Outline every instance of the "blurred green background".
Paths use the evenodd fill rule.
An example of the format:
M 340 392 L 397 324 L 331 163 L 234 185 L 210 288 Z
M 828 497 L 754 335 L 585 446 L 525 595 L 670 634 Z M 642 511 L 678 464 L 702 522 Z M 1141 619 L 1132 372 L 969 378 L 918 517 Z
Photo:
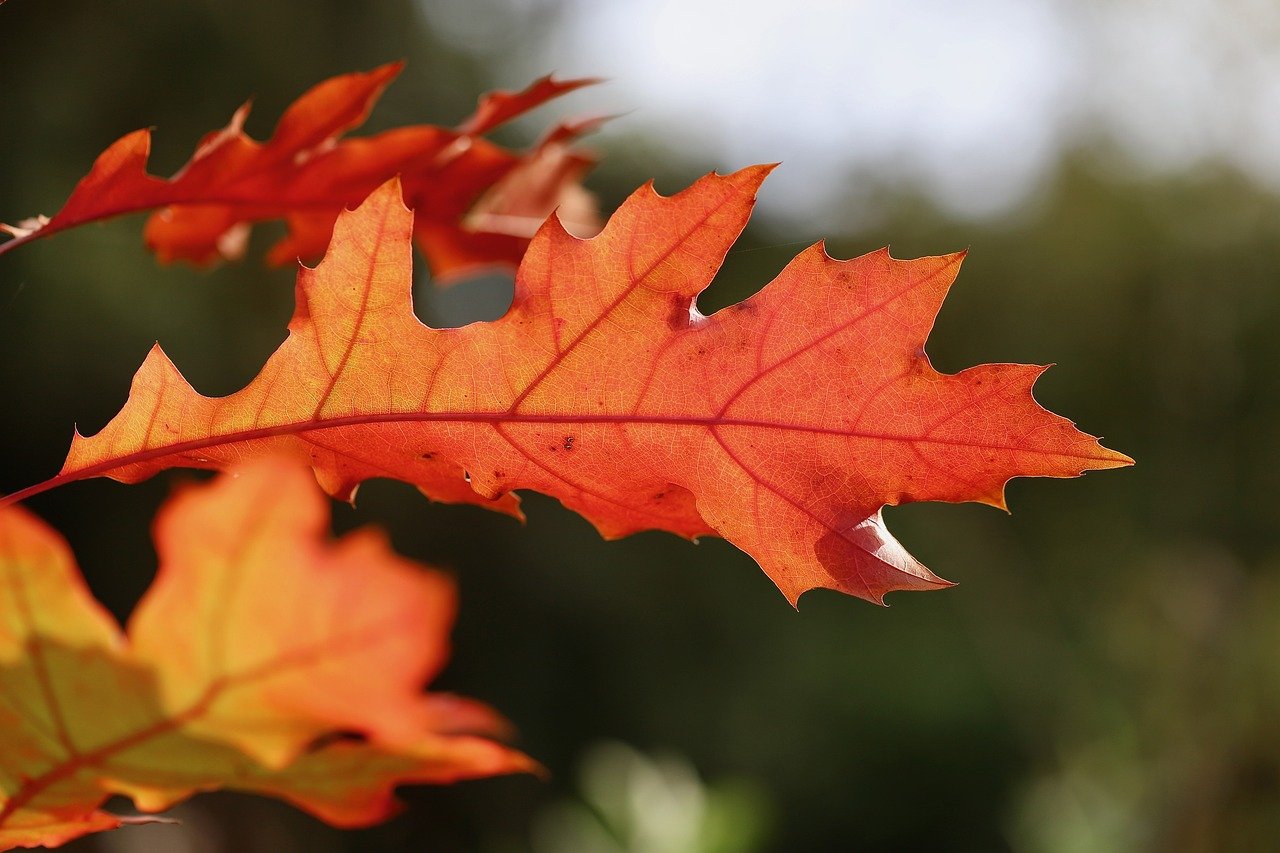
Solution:
M 403 485 L 368 483 L 356 508 L 335 507 L 338 528 L 384 525 L 401 551 L 455 571 L 463 598 L 452 665 L 435 686 L 488 700 L 519 726 L 521 747 L 553 771 L 549 783 L 523 777 L 404 791 L 407 813 L 376 829 L 338 833 L 279 803 L 232 795 L 201 796 L 176 810 L 182 827 L 136 827 L 75 843 L 78 851 L 720 850 L 1197 851 L 1274 849 L 1280 841 L 1280 464 L 1280 181 L 1274 117 L 1280 104 L 1280 27 L 1265 3 L 1165 3 L 1173 37 L 1082 3 L 964 4 L 967 26 L 947 30 L 949 48 L 920 37 L 951 22 L 944 5 L 801 3 L 810 12 L 761 19 L 709 2 L 717 28 L 697 33 L 665 3 L 604 3 L 614 24 L 587 31 L 589 4 L 530 0 L 418 3 L 12 0 L 0 7 L 0 221 L 53 212 L 105 145 L 136 127 L 157 127 L 152 172 L 169 175 L 248 95 L 256 98 L 248 132 L 262 139 L 287 103 L 321 78 L 403 57 L 409 61 L 367 127 L 457 122 L 489 87 L 518 88 L 543 71 L 613 74 L 615 82 L 515 127 L 502 139 L 526 144 L 560 112 L 629 112 L 591 144 L 604 158 L 587 183 L 608 210 L 649 177 L 671 193 L 706 171 L 739 168 L 744 152 L 787 161 L 762 196 L 760 212 L 701 304 L 705 312 L 749 295 L 819 236 L 844 258 L 890 243 L 899 258 L 971 249 L 928 350 L 947 372 L 985 361 L 1058 362 L 1037 387 L 1039 400 L 1138 460 L 1136 468 L 1067 481 L 1014 481 L 1010 517 L 981 506 L 914 505 L 886 512 L 896 536 L 956 589 L 892 597 L 888 610 L 823 591 L 807 595 L 795 613 L 750 559 L 720 540 L 694 545 L 657 533 L 605 544 L 585 522 L 545 498 L 527 496 L 528 526 L 477 509 L 431 505 Z M 132 374 L 156 339 L 203 394 L 238 390 L 282 339 L 292 307 L 292 274 L 259 263 L 275 231 L 259 227 L 246 262 L 205 272 L 153 263 L 136 216 L 38 241 L 0 258 L 0 492 L 43 480 L 60 466 L 74 423 L 92 433 L 122 406 Z M 101 480 L 69 485 L 30 502 L 70 539 L 98 596 L 123 617 L 155 570 L 147 520 L 183 471 L 132 488 Z M 511 292 L 509 279 L 492 275 L 437 294 L 421 275 L 417 311 L 435 326 L 498 316 Z M 846 36 L 851 50 L 870 39 L 915 76 L 831 77 Z M 703 103 L 707 128 L 669 111 L 646 62 L 673 71 Z M 1161 60 L 1210 75 L 1164 78 L 1150 89 L 1111 59 Z M 772 84 L 725 74 L 724 56 L 795 70 Z M 993 81 L 1051 83 L 1033 94 L 983 83 L 981 57 L 1006 57 Z M 1067 59 L 1045 77 L 1045 51 L 1000 52 L 1024 43 L 1024 25 Z M 1178 53 L 1178 15 L 1205 57 Z M 634 65 L 585 67 L 598 56 L 640 57 Z M 908 113 L 858 109 L 904 102 Z

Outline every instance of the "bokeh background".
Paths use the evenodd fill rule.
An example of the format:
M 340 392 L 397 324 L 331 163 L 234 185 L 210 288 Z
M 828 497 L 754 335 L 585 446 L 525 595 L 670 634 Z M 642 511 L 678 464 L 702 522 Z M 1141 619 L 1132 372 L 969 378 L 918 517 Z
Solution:
M 900 540 L 958 588 L 891 597 L 887 610 L 823 591 L 807 595 L 795 613 L 751 560 L 725 543 L 647 534 L 608 544 L 554 501 L 528 496 L 528 526 L 477 509 L 431 505 L 403 485 L 369 483 L 355 508 L 337 507 L 337 526 L 384 525 L 401 551 L 455 571 L 463 597 L 453 662 L 437 686 L 488 700 L 518 724 L 521 746 L 552 769 L 550 782 L 513 778 L 405 791 L 406 814 L 377 829 L 338 833 L 281 804 L 232 794 L 200 797 L 175 811 L 182 827 L 136 827 L 76 843 L 75 851 L 743 851 L 747 850 L 1198 851 L 1275 849 L 1280 837 L 1280 385 L 1280 11 L 1270 0 L 932 0 L 604 2 L 597 0 L 185 1 L 12 0 L 0 7 L 0 221 L 53 212 L 104 146 L 134 128 L 156 127 L 153 172 L 168 174 L 249 95 L 256 99 L 248 131 L 262 139 L 288 102 L 321 78 L 403 57 L 409 61 L 367 127 L 460 120 L 486 88 L 517 88 L 546 71 L 609 76 L 611 82 L 547 108 L 501 138 L 525 144 L 560 114 L 621 113 L 589 143 L 603 158 L 587 182 L 608 210 L 649 177 L 671 193 L 704 172 L 781 159 L 749 228 L 701 304 L 705 312 L 753 293 L 804 246 L 822 237 L 844 258 L 890 244 L 898 257 L 971 249 L 928 348 L 943 371 L 987 361 L 1058 362 L 1036 388 L 1040 400 L 1139 460 L 1135 468 L 1066 481 L 1014 481 L 1010 516 L 975 506 L 913 505 L 886 513 Z M 42 480 L 59 468 L 74 424 L 91 433 L 119 409 L 146 350 L 158 339 L 198 389 L 211 395 L 239 389 L 280 341 L 292 306 L 292 273 L 260 265 L 273 229 L 258 229 L 246 262 L 205 271 L 155 265 L 132 217 L 38 241 L 0 259 L 0 491 Z M 71 485 L 30 502 L 70 538 L 96 593 L 123 617 L 155 570 L 147 519 L 181 472 L 131 488 L 100 480 Z M 487 276 L 438 294 L 421 273 L 416 310 L 434 326 L 499 316 L 510 294 L 510 278 Z

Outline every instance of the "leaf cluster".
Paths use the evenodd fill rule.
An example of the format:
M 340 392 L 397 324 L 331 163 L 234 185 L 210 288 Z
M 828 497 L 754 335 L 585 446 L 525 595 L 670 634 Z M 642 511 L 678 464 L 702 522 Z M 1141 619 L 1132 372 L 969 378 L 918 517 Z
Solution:
M 327 80 L 296 101 L 264 144 L 242 133 L 245 106 L 168 181 L 146 174 L 149 131 L 132 133 L 106 149 L 57 214 L 13 226 L 0 252 L 81 224 L 132 211 L 153 210 L 143 234 L 160 259 L 206 262 L 237 256 L 250 223 L 282 218 L 290 234 L 268 254 L 274 264 L 325 253 L 318 267 L 300 269 L 289 336 L 243 391 L 216 399 L 199 394 L 157 346 L 139 369 L 124 408 L 100 433 L 76 437 L 59 474 L 0 499 L 0 570 L 11 593 L 0 601 L 0 757 L 0 843 L 50 843 L 120 823 L 97 808 L 109 793 L 127 793 L 143 811 L 157 811 L 196 791 L 227 786 L 279 795 L 341 826 L 386 817 L 393 785 L 537 769 L 529 759 L 497 743 L 505 726 L 480 704 L 421 693 L 441 665 L 453 603 L 448 583 L 394 556 L 375 533 L 324 543 L 324 493 L 349 501 L 367 478 L 402 479 L 433 499 L 521 515 L 516 489 L 551 494 L 610 538 L 655 528 L 687 537 L 721 535 L 752 556 L 793 605 L 806 590 L 826 587 L 880 603 L 888 592 L 949 586 L 911 556 L 884 526 L 882 507 L 913 501 L 973 501 L 1004 507 L 1004 484 L 1016 476 L 1067 477 L 1131 462 L 1036 403 L 1030 389 L 1044 367 L 993 363 L 946 375 L 932 368 L 923 345 L 964 256 L 896 260 L 883 250 L 842 262 L 814 245 L 753 297 L 705 317 L 696 303 L 747 222 L 768 165 L 704 178 L 669 199 L 642 186 L 601 227 L 579 179 L 591 162 L 573 143 L 593 122 L 563 124 L 527 153 L 507 151 L 482 138 L 492 128 L 587 81 L 540 80 L 521 92 L 491 94 L 457 129 L 415 125 L 356 140 L 342 135 L 362 122 L 398 65 Z M 28 496 L 93 476 L 134 483 L 176 466 L 228 472 L 210 486 L 181 493 L 156 520 L 162 571 L 123 635 L 90 599 L 57 536 L 14 505 Z M 482 266 L 519 263 L 513 304 L 498 321 L 434 330 L 416 320 L 410 299 L 415 242 L 441 282 Z

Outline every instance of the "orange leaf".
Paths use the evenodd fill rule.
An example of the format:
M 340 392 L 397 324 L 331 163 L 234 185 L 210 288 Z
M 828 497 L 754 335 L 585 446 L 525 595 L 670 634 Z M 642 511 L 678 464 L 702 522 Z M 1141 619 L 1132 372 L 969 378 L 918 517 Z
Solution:
M 155 526 L 161 569 L 123 633 L 88 591 L 64 542 L 51 530 L 18 506 L 0 510 L 0 810 L 0 848 L 54 844 L 122 822 L 98 809 L 109 794 L 129 795 L 143 811 L 160 811 L 198 791 L 222 787 L 275 795 L 338 825 L 369 824 L 393 813 L 392 787 L 405 782 L 438 782 L 537 769 L 529 759 L 489 739 L 506 729 L 500 718 L 476 702 L 421 692 L 445 662 L 455 603 L 451 581 L 393 554 L 380 534 L 365 530 L 330 543 L 326 502 L 305 470 L 279 459 L 261 459 L 207 485 L 185 489 L 161 510 Z
M 1014 476 L 1068 476 L 1131 463 L 1035 403 L 1030 386 L 1045 368 L 1004 364 L 980 366 L 949 376 L 934 371 L 923 351 L 925 337 L 961 262 L 960 254 L 901 262 L 881 250 L 847 262 L 830 259 L 819 244 L 804 252 L 758 295 L 707 318 L 694 304 L 745 223 L 768 167 L 753 167 L 728 176 L 711 175 L 670 199 L 643 187 L 624 204 L 597 238 L 579 241 L 552 219 L 535 237 L 518 273 L 514 303 L 503 318 L 458 329 L 432 330 L 417 322 L 410 305 L 412 219 L 392 182 L 339 219 L 328 255 L 316 270 L 302 269 L 290 335 L 248 388 L 220 400 L 197 395 L 157 346 L 139 370 L 125 408 L 95 437 L 76 436 L 61 474 L 9 498 L 16 499 L 71 480 L 101 475 L 132 483 L 172 466 L 217 467 L 271 449 L 310 463 L 327 492 L 348 499 L 363 479 L 387 476 L 416 484 L 430 497 L 515 511 L 510 489 L 530 488 L 555 496 L 611 537 L 656 527 L 690 537 L 717 532 L 753 556 L 793 604 L 808 588 L 829 587 L 879 602 L 887 591 L 948 585 L 913 559 L 883 526 L 881 506 L 911 501 L 978 501 L 1003 507 L 1003 485 Z
M 576 234 L 589 235 L 599 230 L 599 217 L 591 198 L 578 182 L 594 161 L 570 145 L 595 122 L 560 125 L 529 153 L 511 152 L 479 136 L 553 98 L 595 81 L 541 79 L 520 93 L 500 92 L 484 96 L 475 115 L 456 130 L 426 125 L 397 128 L 368 138 L 338 139 L 364 122 L 386 85 L 398 74 L 403 64 L 395 62 L 367 72 L 338 76 L 313 87 L 284 112 L 269 142 L 257 143 L 241 131 L 251 105 L 239 108 L 226 128 L 207 135 L 187 164 L 170 180 L 157 179 L 145 172 L 152 137 L 147 129 L 128 134 L 103 152 L 57 214 L 0 227 L 17 238 L 0 245 L 0 254 L 19 244 L 88 222 L 159 207 L 145 225 L 144 239 L 161 261 L 187 260 L 201 265 L 241 256 L 251 222 L 284 218 L 290 233 L 269 252 L 269 262 L 279 266 L 323 254 L 339 211 L 358 203 L 390 177 L 401 176 L 407 205 L 419 211 L 419 241 L 440 281 L 482 266 L 517 264 L 536 226 L 559 205 L 574 210 Z M 492 197 L 496 193 L 502 198 L 495 212 Z

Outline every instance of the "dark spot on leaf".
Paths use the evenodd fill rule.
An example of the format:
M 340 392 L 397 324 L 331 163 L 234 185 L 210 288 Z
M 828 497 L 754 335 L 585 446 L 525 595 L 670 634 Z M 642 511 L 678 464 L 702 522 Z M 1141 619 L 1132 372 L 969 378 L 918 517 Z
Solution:
M 667 319 L 669 327 L 675 332 L 690 327 L 690 300 L 681 294 L 672 294 L 670 312 Z

